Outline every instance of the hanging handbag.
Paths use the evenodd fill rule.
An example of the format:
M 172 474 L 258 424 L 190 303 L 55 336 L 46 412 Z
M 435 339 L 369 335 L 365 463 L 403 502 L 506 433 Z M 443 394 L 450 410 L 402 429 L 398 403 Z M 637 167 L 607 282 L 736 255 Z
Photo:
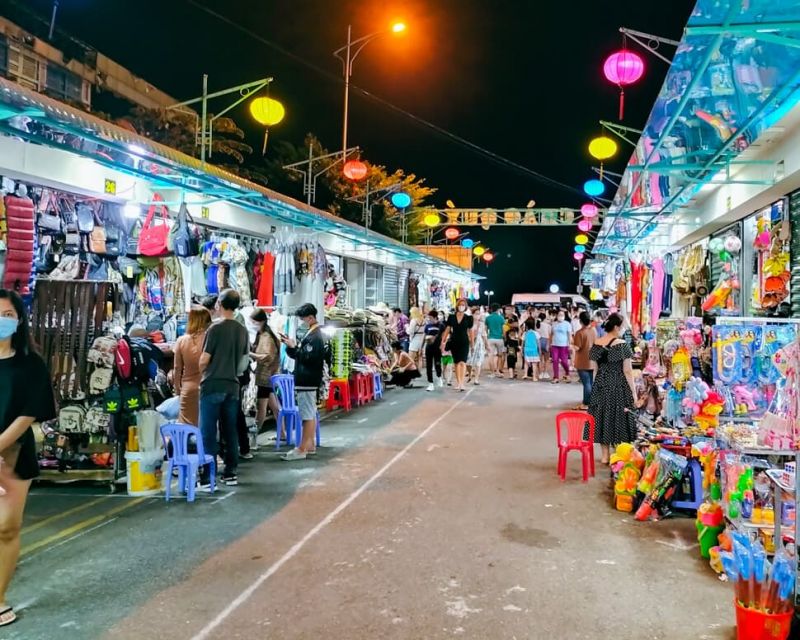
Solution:
M 106 255 L 106 234 L 105 229 L 101 226 L 96 224 L 89 236 L 89 249 L 91 253 Z
M 78 230 L 76 213 L 75 212 L 74 205 L 71 200 L 65 197 L 61 197 L 58 201 L 58 208 L 63 224 L 63 230 L 68 233 L 76 233 Z
M 40 199 L 37 222 L 37 226 L 42 230 L 47 232 L 58 233 L 62 232 L 62 221 L 53 192 L 45 188 Z
M 80 233 L 88 234 L 93 231 L 95 224 L 95 218 L 94 211 L 91 205 L 87 203 L 81 202 L 76 205 L 77 228 Z
M 170 232 L 169 239 L 169 246 L 176 256 L 181 257 L 193 257 L 199 255 L 200 251 L 200 241 L 197 229 L 185 203 L 182 203 L 178 215 L 176 223 Z
M 163 202 L 163 198 L 158 194 L 154 194 L 153 198 L 155 202 L 149 208 L 147 216 L 143 224 L 139 238 L 138 248 L 141 255 L 150 256 L 160 256 L 168 254 L 168 242 L 169 228 L 167 224 L 168 212 L 167 207 L 163 204 L 155 204 L 158 202 Z M 161 216 L 161 224 L 154 224 L 154 220 L 157 210 L 160 210 Z
M 108 263 L 106 259 L 98 255 L 90 255 L 87 256 L 88 269 L 87 270 L 86 279 L 96 281 L 108 281 Z

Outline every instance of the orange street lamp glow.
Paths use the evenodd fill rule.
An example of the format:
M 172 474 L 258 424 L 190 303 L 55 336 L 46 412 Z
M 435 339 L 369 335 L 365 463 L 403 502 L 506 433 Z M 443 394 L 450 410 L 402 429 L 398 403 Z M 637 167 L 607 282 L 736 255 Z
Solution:
M 394 33 L 400 33 L 405 31 L 406 27 L 405 23 L 401 22 L 398 22 L 394 24 L 393 23 L 392 30 Z

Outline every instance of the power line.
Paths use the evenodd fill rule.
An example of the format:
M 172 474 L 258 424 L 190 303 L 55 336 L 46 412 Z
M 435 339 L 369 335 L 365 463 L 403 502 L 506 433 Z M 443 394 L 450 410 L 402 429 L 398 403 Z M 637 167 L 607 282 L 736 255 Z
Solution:
M 419 126 L 429 129 L 441 136 L 487 158 L 500 165 L 505 166 L 556 188 L 567 191 L 573 194 L 584 195 L 581 191 L 573 186 L 564 183 L 529 168 L 517 162 L 504 157 L 443 128 L 394 104 L 358 86 L 351 84 L 351 90 L 397 114 L 401 115 L 409 119 Z M 184 0 L 189 4 L 287 57 L 334 82 L 341 83 L 342 79 L 339 75 L 324 69 L 250 29 L 206 6 L 196 0 Z

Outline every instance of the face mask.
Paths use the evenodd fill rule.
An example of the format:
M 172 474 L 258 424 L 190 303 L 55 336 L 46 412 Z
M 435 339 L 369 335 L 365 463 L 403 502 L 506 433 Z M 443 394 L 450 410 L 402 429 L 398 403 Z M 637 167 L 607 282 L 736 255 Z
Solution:
M 8 317 L 2 317 L 0 320 L 0 340 L 4 340 L 9 338 L 15 334 L 19 323 L 17 319 Z
M 466 306 L 462 305 L 459 305 L 458 307 L 458 311 L 462 313 L 466 311 Z

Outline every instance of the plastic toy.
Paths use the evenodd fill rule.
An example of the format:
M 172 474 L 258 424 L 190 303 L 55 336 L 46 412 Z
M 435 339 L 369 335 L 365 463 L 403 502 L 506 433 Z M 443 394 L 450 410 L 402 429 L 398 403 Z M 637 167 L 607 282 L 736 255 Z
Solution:
M 753 244 L 754 248 L 761 250 L 765 250 L 769 249 L 771 241 L 771 235 L 769 227 L 769 222 L 763 217 L 759 217 L 757 221 L 757 230 L 756 237 Z
M 695 417 L 695 422 L 698 426 L 707 431 L 715 429 L 719 426 L 719 416 L 722 412 L 724 407 L 724 398 L 714 391 L 709 391 L 705 399 L 700 407 L 700 411 Z
M 756 399 L 756 392 L 741 384 L 740 384 L 733 387 L 733 393 L 737 411 L 737 413 L 745 414 L 757 410 Z
M 657 453 L 658 471 L 651 489 L 647 494 L 637 510 L 634 519 L 641 521 L 647 520 L 655 513 L 664 514 L 671 499 L 687 468 L 688 460 L 684 457 L 661 448 Z

